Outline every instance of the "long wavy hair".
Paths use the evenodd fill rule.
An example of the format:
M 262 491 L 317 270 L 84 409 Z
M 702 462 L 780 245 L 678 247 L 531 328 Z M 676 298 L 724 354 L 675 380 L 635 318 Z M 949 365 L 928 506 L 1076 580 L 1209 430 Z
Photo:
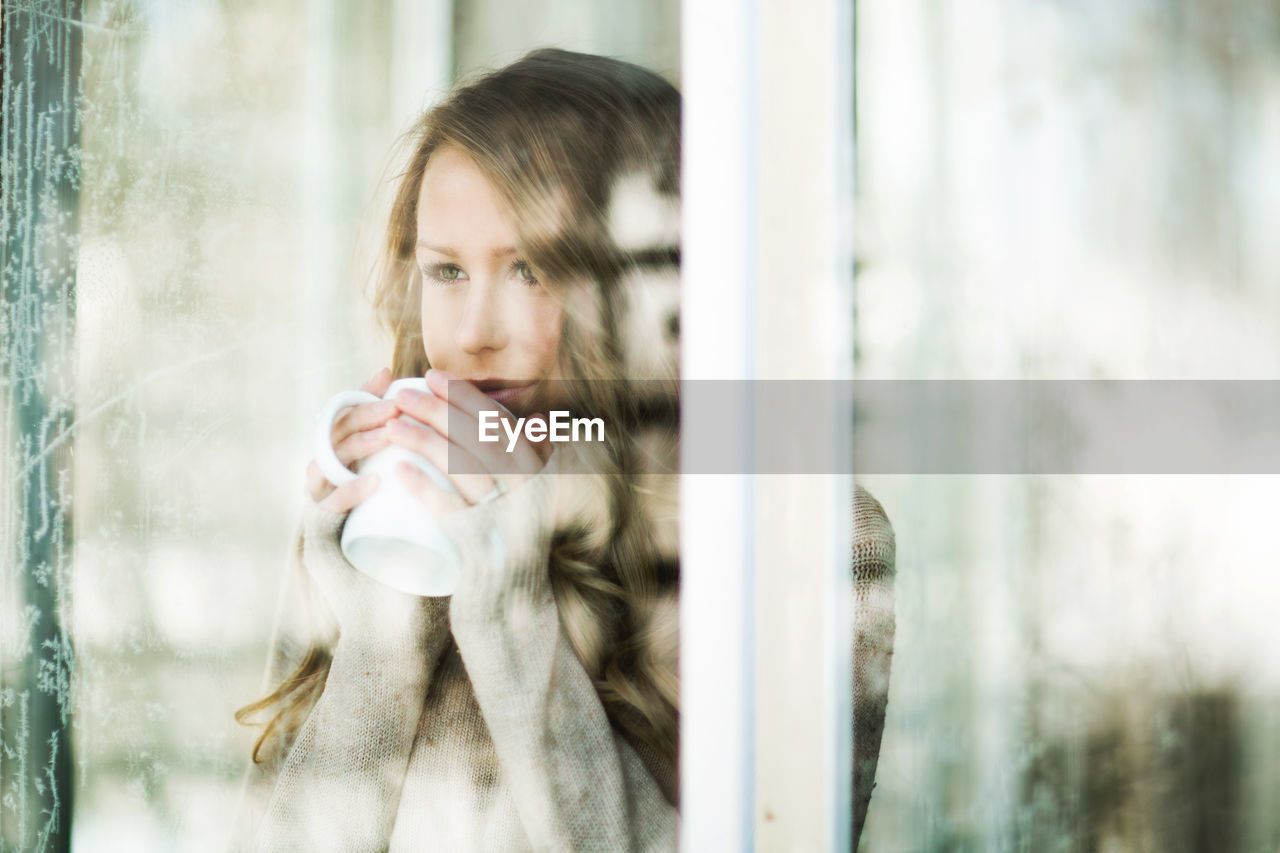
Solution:
M 383 253 L 371 295 L 378 318 L 394 337 L 392 368 L 395 376 L 420 376 L 428 369 L 420 313 L 422 278 L 414 259 L 419 187 L 433 153 L 449 145 L 467 153 L 512 207 L 523 249 L 539 277 L 566 309 L 559 351 L 572 409 L 607 414 L 611 423 L 634 422 L 636 401 L 616 380 L 639 378 L 626 375 L 621 331 L 628 308 L 627 285 L 643 259 L 618 241 L 613 198 L 620 183 L 642 181 L 659 199 L 679 200 L 680 95 L 664 78 L 637 65 L 597 56 L 545 48 L 455 89 L 447 99 L 427 112 L 406 136 L 410 151 L 391 209 Z M 548 570 L 563 631 L 594 685 L 609 719 L 633 744 L 662 759 L 674 774 L 678 752 L 678 696 L 676 612 L 670 594 L 679 568 L 662 558 L 639 506 L 638 464 L 631 441 L 571 445 L 581 469 L 595 476 L 561 478 L 591 485 L 558 511 Z M 273 711 L 254 748 L 254 759 L 273 735 L 289 743 L 322 690 L 332 657 L 326 640 L 316 639 L 297 669 L 266 697 L 236 712 L 241 723 Z

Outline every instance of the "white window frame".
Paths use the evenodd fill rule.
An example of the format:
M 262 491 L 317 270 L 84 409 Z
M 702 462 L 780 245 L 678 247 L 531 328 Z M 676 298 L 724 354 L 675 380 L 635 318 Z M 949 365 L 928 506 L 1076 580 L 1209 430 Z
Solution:
M 852 0 L 785 6 L 775 0 L 687 0 L 682 20 L 683 139 L 682 380 L 849 379 L 852 374 Z M 852 817 L 849 565 L 852 487 L 850 470 L 824 478 L 685 475 L 681 485 L 682 848 L 696 851 L 766 849 L 849 850 Z M 726 440 L 738 439 L 745 472 L 754 452 L 750 394 L 742 412 L 699 411 L 700 394 L 683 395 L 682 425 L 724 422 Z M 834 440 L 847 450 L 852 440 L 851 412 L 834 405 Z M 779 523 L 782 501 L 787 501 L 788 530 Z M 695 471 L 698 460 L 685 458 L 682 468 Z

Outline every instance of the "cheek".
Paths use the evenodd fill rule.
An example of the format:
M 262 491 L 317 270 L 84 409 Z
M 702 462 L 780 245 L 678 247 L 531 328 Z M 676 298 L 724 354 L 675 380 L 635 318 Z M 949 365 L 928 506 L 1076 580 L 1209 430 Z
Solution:
M 564 314 L 560 307 L 556 306 L 554 311 L 539 312 L 538 323 L 531 342 L 531 348 L 536 365 L 536 370 L 539 375 L 554 379 L 564 378 L 565 366 L 564 359 L 566 354 L 561 352 L 561 342 L 563 330 Z
M 420 304 L 421 325 L 424 347 L 428 360 L 434 363 L 452 338 L 451 333 L 456 324 L 448 309 L 448 301 L 433 299 L 425 295 Z
M 533 313 L 533 326 L 530 332 L 530 349 L 539 355 L 541 361 L 548 365 L 555 360 L 558 354 L 563 325 L 563 312 L 558 306 L 554 305 Z

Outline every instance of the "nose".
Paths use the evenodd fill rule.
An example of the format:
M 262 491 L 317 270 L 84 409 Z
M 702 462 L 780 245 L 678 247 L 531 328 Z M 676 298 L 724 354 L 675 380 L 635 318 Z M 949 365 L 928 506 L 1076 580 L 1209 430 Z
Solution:
M 468 291 L 463 311 L 456 331 L 458 347 L 472 356 L 488 350 L 500 350 L 506 345 L 507 331 L 503 320 L 498 290 L 494 283 L 489 281 L 474 281 Z

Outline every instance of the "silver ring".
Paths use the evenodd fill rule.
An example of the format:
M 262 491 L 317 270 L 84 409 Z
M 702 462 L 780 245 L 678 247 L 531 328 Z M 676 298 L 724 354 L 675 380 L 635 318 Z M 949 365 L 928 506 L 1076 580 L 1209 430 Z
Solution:
M 506 493 L 506 487 L 499 481 L 495 479 L 495 484 L 492 490 L 474 501 L 474 505 L 479 505 L 487 503 L 497 499 Z

